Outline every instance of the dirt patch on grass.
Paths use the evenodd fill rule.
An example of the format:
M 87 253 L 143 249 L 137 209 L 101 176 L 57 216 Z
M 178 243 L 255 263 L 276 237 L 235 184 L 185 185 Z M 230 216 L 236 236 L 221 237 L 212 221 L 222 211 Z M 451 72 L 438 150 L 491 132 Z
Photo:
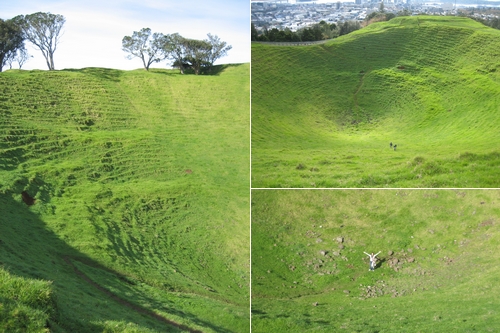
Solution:
M 23 202 L 24 202 L 29 206 L 34 205 L 36 201 L 37 200 L 32 197 L 25 191 L 24 191 L 21 193 Z

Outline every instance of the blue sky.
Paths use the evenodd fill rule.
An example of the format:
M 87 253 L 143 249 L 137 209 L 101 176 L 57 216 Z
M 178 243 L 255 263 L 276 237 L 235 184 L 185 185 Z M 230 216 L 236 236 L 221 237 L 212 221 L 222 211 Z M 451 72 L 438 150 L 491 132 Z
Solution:
M 133 32 L 148 27 L 154 32 L 160 32 L 165 34 L 178 33 L 184 37 L 196 39 L 205 39 L 208 32 L 233 46 L 227 56 L 220 59 L 215 63 L 239 63 L 250 62 L 250 1 L 246 0 L 120 0 L 18 0 L 14 1 L 0 1 L 0 18 L 8 19 L 21 14 L 25 15 L 37 12 L 47 12 L 63 15 L 66 19 L 63 35 L 54 56 L 55 69 L 91 67 L 102 67 L 122 69 L 134 69 L 142 67 L 142 61 L 137 58 L 130 60 L 126 59 L 126 53 L 121 50 L 121 41 L 124 36 L 130 36 Z M 48 69 L 40 51 L 27 42 L 28 51 L 34 57 L 24 65 L 22 69 Z M 164 68 L 169 65 L 166 61 L 150 66 Z

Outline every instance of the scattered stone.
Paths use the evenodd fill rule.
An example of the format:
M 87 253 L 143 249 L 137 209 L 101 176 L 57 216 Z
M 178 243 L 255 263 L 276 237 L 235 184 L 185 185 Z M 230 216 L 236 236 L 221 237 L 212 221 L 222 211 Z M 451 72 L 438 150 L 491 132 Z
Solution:
M 316 241 L 316 243 L 320 243 L 324 241 L 320 238 L 317 238 Z
M 493 219 L 490 219 L 486 220 L 480 223 L 479 226 L 481 227 L 493 225 L 494 220 Z
M 411 257 L 407 259 L 408 263 L 412 263 L 416 260 L 415 259 Z
M 316 302 L 312 303 L 313 306 L 317 306 L 318 304 L 318 302 Z
M 322 251 L 319 251 L 321 255 L 325 256 L 327 253 L 328 252 L 324 250 L 320 250 Z
M 338 248 L 339 246 L 339 249 L 344 249 L 344 245 L 343 244 L 339 244 Z
M 336 240 L 337 242 L 342 243 L 344 242 L 344 238 L 342 237 L 337 237 Z
M 392 256 L 394 252 L 391 250 L 389 252 L 388 250 L 388 255 L 391 256 Z
M 342 291 L 346 294 L 350 294 L 350 292 L 351 291 L 347 290 Z

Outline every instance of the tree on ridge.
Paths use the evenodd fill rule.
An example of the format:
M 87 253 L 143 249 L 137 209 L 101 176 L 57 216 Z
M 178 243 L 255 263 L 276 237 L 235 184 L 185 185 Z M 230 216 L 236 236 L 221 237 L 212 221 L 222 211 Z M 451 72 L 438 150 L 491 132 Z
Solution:
M 63 15 L 40 12 L 24 16 L 22 15 L 17 16 L 12 20 L 16 20 L 22 28 L 25 39 L 26 39 L 37 47 L 42 53 L 46 61 L 49 70 L 53 70 L 55 69 L 53 56 L 60 41 L 61 33 L 62 28 L 65 22 L 65 19 Z
M 166 36 L 161 33 L 155 33 L 151 34 L 151 28 L 144 28 L 139 31 L 134 31 L 132 35 L 123 37 L 122 42 L 122 50 L 130 54 L 126 58 L 131 59 L 138 56 L 142 61 L 144 67 L 147 71 L 152 63 L 161 61 L 167 58 L 168 54 L 165 51 L 164 45 L 168 42 L 168 36 Z
M 187 39 L 183 37 L 178 33 L 173 34 L 169 35 L 169 42 L 164 45 L 165 52 L 168 53 L 168 57 L 173 61 L 173 67 L 179 68 L 181 74 L 184 74 L 184 68 L 191 65 L 187 64 L 185 59 L 186 55 L 186 49 L 185 44 L 187 43 Z
M 208 55 L 209 71 L 211 71 L 211 69 L 215 61 L 224 56 L 226 56 L 228 51 L 232 49 L 232 46 L 227 44 L 226 42 L 220 40 L 220 38 L 216 35 L 212 35 L 209 33 L 207 34 L 208 38 L 207 42 L 211 45 L 210 51 Z
M 186 51 L 186 55 L 185 59 L 190 63 L 196 75 L 200 74 L 202 67 L 205 67 L 209 65 L 209 58 L 211 50 L 211 45 L 207 40 L 203 40 L 187 39 L 185 45 Z
M 14 60 L 18 50 L 22 48 L 24 49 L 24 39 L 21 27 L 16 24 L 14 20 L 4 20 L 0 19 L 0 73 L 4 66 Z

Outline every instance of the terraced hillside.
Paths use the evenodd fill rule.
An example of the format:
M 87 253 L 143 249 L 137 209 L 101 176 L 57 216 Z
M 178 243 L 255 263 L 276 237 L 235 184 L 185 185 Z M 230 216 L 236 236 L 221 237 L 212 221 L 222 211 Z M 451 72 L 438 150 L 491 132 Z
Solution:
M 252 195 L 252 332 L 497 332 L 500 327 L 500 307 L 497 301 L 500 245 L 500 191 L 496 190 L 353 190 L 253 190 Z M 379 252 L 376 270 L 370 272 L 368 257 L 363 253 Z
M 0 75 L 0 228 L 0 331 L 15 331 L 31 324 L 30 332 L 45 332 L 46 327 L 55 332 L 249 332 L 249 192 L 249 64 L 218 66 L 218 75 L 206 76 L 182 75 L 170 70 L 130 71 L 96 68 L 55 71 L 6 71 Z
M 500 32 L 466 18 L 417 16 L 396 18 L 388 22 L 380 22 L 322 45 L 306 46 L 278 46 L 256 43 L 252 44 L 252 187 L 498 187 L 500 171 L 499 129 L 500 122 Z M 390 146 L 391 142 L 398 146 L 396 151 Z

